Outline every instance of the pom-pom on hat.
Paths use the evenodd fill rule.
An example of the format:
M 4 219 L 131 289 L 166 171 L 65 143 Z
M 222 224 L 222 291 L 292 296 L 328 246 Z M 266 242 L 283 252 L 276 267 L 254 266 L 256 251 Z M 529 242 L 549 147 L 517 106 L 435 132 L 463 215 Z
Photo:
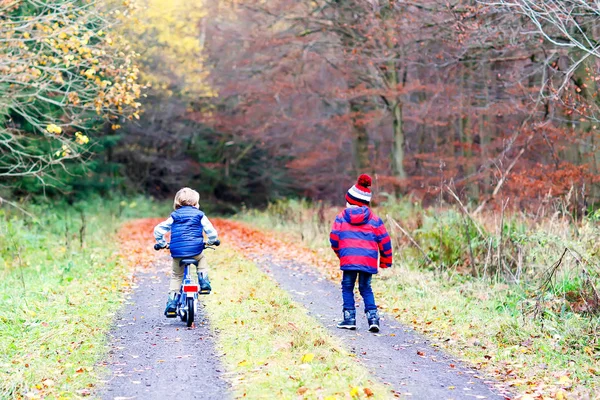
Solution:
M 372 194 L 369 188 L 372 184 L 372 180 L 370 176 L 366 174 L 363 174 L 358 177 L 357 183 L 351 187 L 348 191 L 346 195 L 346 200 L 348 204 L 358 206 L 369 206 L 371 201 Z

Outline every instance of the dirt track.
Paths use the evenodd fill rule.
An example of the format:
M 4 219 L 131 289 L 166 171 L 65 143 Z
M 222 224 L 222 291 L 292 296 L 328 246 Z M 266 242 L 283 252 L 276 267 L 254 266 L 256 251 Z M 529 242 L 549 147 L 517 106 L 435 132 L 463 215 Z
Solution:
M 178 319 L 165 319 L 163 313 L 168 282 L 169 258 L 163 254 L 154 264 L 154 269 L 136 273 L 135 289 L 116 321 L 110 339 L 111 350 L 107 362 L 111 372 L 99 396 L 104 399 L 226 399 L 232 397 L 228 383 L 223 379 L 224 371 L 214 347 L 213 334 L 201 308 L 196 329 L 189 329 Z M 393 319 L 382 318 L 382 333 L 376 334 L 368 333 L 364 316 L 359 308 L 357 313 L 358 331 L 339 330 L 335 326 L 341 315 L 340 307 L 341 299 L 339 285 L 327 280 L 312 267 L 292 261 L 275 260 L 267 255 L 278 251 L 269 247 L 267 238 L 258 250 L 249 248 L 248 227 L 221 221 L 225 225 L 229 244 L 255 260 L 261 268 L 299 303 L 305 306 L 311 315 L 328 329 L 332 335 L 340 337 L 345 345 L 371 372 L 375 378 L 390 386 L 396 396 L 419 399 L 503 399 L 507 397 L 492 388 L 493 382 L 485 382 L 477 376 L 477 371 L 468 368 L 429 344 L 427 340 Z
M 180 399 L 230 399 L 229 386 L 222 378 L 223 370 L 215 351 L 213 337 L 203 312 L 200 308 L 195 330 L 189 329 L 178 319 L 166 319 L 163 315 L 168 281 L 165 269 L 169 262 L 168 258 L 161 258 L 158 270 L 136 274 L 136 287 L 131 297 L 115 322 L 115 327 L 110 338 L 111 351 L 107 362 L 111 371 L 104 388 L 98 396 L 103 399 Z
M 295 301 L 305 306 L 311 315 L 321 322 L 334 335 L 342 338 L 348 349 L 355 353 L 358 359 L 366 365 L 373 374 L 383 382 L 390 385 L 397 394 L 415 399 L 504 399 L 505 397 L 494 392 L 490 385 L 478 378 L 475 370 L 468 369 L 439 350 L 429 345 L 428 341 L 409 328 L 403 326 L 395 320 L 382 317 L 382 331 L 378 334 L 369 333 L 366 319 L 361 309 L 357 308 L 357 331 L 337 330 L 336 325 L 341 318 L 341 291 L 336 285 L 309 269 L 297 264 L 285 264 L 266 259 L 259 265 L 279 283 L 281 287 L 290 293 Z

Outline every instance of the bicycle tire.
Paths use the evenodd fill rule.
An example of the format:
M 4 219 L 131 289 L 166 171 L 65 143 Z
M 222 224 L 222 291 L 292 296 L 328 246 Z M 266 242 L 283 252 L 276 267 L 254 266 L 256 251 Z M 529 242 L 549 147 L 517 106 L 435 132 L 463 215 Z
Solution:
M 192 297 L 188 297 L 187 300 L 187 319 L 186 321 L 187 327 L 191 327 L 194 322 L 194 298 Z

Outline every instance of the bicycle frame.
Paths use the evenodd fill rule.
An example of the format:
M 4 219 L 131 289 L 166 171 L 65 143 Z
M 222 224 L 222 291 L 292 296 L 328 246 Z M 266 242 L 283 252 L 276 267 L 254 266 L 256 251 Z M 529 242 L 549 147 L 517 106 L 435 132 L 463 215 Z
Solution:
M 188 322 L 188 326 L 190 326 L 197 311 L 197 305 L 199 285 L 191 279 L 190 270 L 190 264 L 186 264 L 184 267 L 184 274 L 180 290 L 179 302 L 177 307 L 180 318 Z M 189 310 L 190 306 L 192 306 L 194 310 Z

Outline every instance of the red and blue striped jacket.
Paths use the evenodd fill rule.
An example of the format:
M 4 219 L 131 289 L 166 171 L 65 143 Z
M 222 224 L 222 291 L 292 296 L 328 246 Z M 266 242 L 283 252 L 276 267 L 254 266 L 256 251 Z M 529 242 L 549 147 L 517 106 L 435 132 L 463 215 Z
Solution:
M 336 217 L 330 236 L 331 247 L 340 259 L 340 266 L 342 270 L 366 272 L 376 274 L 378 270 L 378 255 L 380 268 L 387 268 L 392 266 L 392 248 L 390 239 L 382 220 L 367 207 L 346 208 Z

